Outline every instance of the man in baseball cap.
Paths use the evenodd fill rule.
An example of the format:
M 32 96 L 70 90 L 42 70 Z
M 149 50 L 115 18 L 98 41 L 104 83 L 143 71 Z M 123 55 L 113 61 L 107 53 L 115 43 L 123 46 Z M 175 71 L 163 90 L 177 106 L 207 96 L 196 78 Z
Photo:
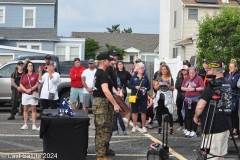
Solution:
M 202 62 L 202 64 L 203 68 L 199 70 L 199 71 L 198 75 L 202 77 L 203 81 L 205 80 L 206 75 L 208 68 L 208 63 L 207 59 L 203 59 Z

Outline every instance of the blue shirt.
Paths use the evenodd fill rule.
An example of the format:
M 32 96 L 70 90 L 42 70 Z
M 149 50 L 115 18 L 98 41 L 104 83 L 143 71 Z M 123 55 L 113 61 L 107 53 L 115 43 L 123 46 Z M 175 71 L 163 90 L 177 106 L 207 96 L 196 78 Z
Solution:
M 131 95 L 136 95 L 137 91 L 138 90 L 134 87 L 138 86 L 148 88 L 147 89 L 148 92 L 150 89 L 150 83 L 148 78 L 145 74 L 143 77 L 143 80 L 137 76 L 138 75 L 133 75 L 131 78 L 127 87 L 132 90 L 131 93 Z M 144 95 L 143 95 L 142 91 L 139 90 L 138 93 L 137 98 L 140 99 L 148 99 L 147 91 Z M 142 80 L 142 84 L 141 81 L 141 79 Z M 141 82 L 141 86 L 140 85 Z

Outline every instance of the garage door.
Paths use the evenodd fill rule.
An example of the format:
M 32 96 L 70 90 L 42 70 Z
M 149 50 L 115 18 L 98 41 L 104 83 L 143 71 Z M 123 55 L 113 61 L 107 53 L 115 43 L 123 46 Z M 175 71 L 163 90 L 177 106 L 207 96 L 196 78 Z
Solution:
M 13 55 L 1 55 L 1 52 L 0 54 L 0 65 L 6 62 L 14 60 L 13 59 Z

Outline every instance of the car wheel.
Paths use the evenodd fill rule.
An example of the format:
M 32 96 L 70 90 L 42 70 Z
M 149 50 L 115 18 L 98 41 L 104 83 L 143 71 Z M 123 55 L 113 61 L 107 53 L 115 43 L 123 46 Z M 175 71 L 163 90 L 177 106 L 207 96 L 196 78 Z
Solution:
M 71 106 L 70 97 L 70 91 L 63 93 L 60 99 L 61 101 L 63 97 L 64 98 L 65 98 L 70 106 Z M 82 104 L 78 101 L 76 105 L 76 109 L 82 109 Z

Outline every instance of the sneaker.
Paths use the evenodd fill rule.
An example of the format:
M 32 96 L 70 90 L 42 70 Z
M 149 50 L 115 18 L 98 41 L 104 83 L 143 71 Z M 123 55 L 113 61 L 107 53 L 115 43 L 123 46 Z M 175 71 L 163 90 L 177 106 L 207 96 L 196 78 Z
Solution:
M 152 129 L 153 128 L 151 124 L 148 124 L 148 129 Z
M 37 131 L 40 131 L 40 127 L 39 128 L 38 126 Z
M 192 131 L 193 132 L 190 132 L 189 138 L 193 138 L 197 137 L 197 136 L 196 132 Z
M 9 117 L 8 118 L 7 120 L 14 120 L 15 118 L 13 114 Z
M 183 131 L 183 135 L 185 135 L 187 133 L 187 129 L 184 129 Z
M 170 129 L 169 135 L 170 134 L 174 134 L 173 129 Z
M 27 130 L 28 128 L 27 124 L 24 124 L 21 128 L 21 130 Z
M 38 128 L 37 128 L 35 124 L 32 125 L 32 130 L 36 130 L 36 132 Z
M 158 134 L 162 134 L 163 132 L 162 133 L 162 128 L 159 128 L 158 130 Z
M 136 132 L 136 127 L 133 127 L 131 131 L 132 133 Z
M 128 135 L 127 131 L 123 131 L 123 135 Z
M 181 125 L 178 129 L 177 127 L 177 131 L 182 131 L 183 129 L 183 127 Z
M 147 133 L 147 131 L 146 127 L 143 127 L 142 129 L 142 133 Z
M 118 135 L 119 133 L 119 131 L 117 129 L 115 132 L 114 130 L 114 135 Z
M 189 131 L 187 131 L 185 135 L 185 137 L 189 137 L 189 136 L 191 132 Z

